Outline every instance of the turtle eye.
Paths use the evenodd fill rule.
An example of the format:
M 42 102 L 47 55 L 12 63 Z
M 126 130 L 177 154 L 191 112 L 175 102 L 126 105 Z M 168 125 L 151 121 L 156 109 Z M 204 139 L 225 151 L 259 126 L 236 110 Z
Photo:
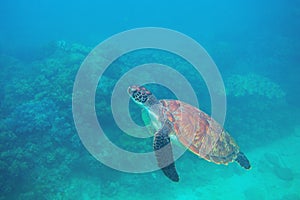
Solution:
M 140 90 L 144 92 L 145 94 L 150 95 L 152 93 L 144 87 L 140 87 Z
M 146 89 L 146 93 L 147 95 L 151 95 L 151 92 L 147 90 Z

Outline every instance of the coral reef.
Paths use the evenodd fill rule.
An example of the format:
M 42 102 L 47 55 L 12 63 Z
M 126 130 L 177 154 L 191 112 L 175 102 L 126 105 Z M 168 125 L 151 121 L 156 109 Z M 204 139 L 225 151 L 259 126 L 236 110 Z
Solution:
M 1 142 L 0 147 L 1 157 L 0 166 L 1 176 L 0 174 L 1 192 L 0 199 L 27 199 L 38 198 L 51 199 L 51 195 L 58 192 L 59 187 L 58 184 L 62 177 L 67 177 L 70 172 L 71 163 L 78 159 L 82 146 L 73 126 L 71 108 L 71 100 L 73 83 L 76 72 L 89 50 L 89 48 L 81 45 L 73 44 L 65 44 L 64 48 L 52 46 L 51 54 L 44 58 L 30 62 L 23 62 L 7 56 L 1 56 L 1 64 L 4 73 L 1 73 L 1 79 L 0 84 L 3 90 L 1 90 L 1 110 L 0 114 Z
M 14 130 L 18 134 L 39 134 L 50 130 L 54 121 L 55 117 L 58 115 L 58 111 L 53 101 L 49 99 L 43 99 L 40 101 L 30 101 L 17 106 L 11 114 L 6 120 L 7 123 L 10 129 Z
M 296 123 L 293 117 L 288 120 L 286 116 L 292 115 L 290 114 L 286 98 L 286 94 L 280 86 L 272 80 L 257 74 L 252 73 L 244 75 L 231 75 L 227 78 L 225 78 L 226 93 L 228 102 L 226 124 L 225 126 L 229 131 L 239 142 L 239 144 L 245 148 L 260 146 L 277 139 L 281 139 L 282 135 L 288 135 L 292 133 L 292 124 Z M 279 123 L 281 127 L 286 127 L 286 129 L 282 129 L 278 128 Z
M 250 95 L 257 95 L 268 98 L 273 100 L 276 99 L 280 99 L 285 97 L 285 93 L 278 84 L 274 83 L 271 79 L 261 76 L 257 74 L 249 73 L 251 74 L 243 75 L 232 75 L 225 81 L 226 89 L 226 94 L 230 96 L 240 97 Z
M 143 174 L 129 174 L 118 172 L 103 165 L 91 156 L 84 148 L 76 132 L 72 116 L 72 90 L 77 70 L 89 52 L 91 48 L 78 44 L 69 43 L 65 41 L 59 41 L 53 43 L 41 50 L 41 58 L 26 62 L 12 57 L 1 55 L 0 60 L 0 65 L 4 72 L 0 74 L 0 85 L 2 89 L 0 93 L 0 141 L 0 199 L 131 199 L 152 199 L 183 198 L 196 199 L 200 197 L 220 197 L 224 192 L 216 192 L 219 183 L 224 182 L 228 183 L 237 176 L 247 176 L 246 172 L 234 165 L 226 166 L 219 166 L 203 161 L 191 154 L 184 155 L 177 164 L 183 178 L 182 183 L 172 186 L 160 171 Z M 233 75 L 226 80 L 228 96 L 228 129 L 238 141 L 243 151 L 253 150 L 259 143 L 263 144 L 275 138 L 281 138 L 283 132 L 288 132 L 289 125 L 285 112 L 271 113 L 267 111 L 273 109 L 284 110 L 287 104 L 278 104 L 285 98 L 285 93 L 277 84 L 266 78 L 253 74 L 247 75 Z M 135 52 L 131 55 L 126 55 L 115 61 L 105 72 L 99 82 L 96 94 L 95 108 L 98 116 L 105 120 L 101 125 L 107 130 L 106 135 L 117 145 L 126 150 L 139 153 L 152 151 L 152 138 L 144 139 L 132 138 L 119 130 L 113 122 L 110 104 L 111 91 L 119 78 L 132 67 L 147 63 L 162 63 L 173 67 L 194 83 L 193 87 L 201 96 L 200 106 L 209 104 L 207 98 L 205 84 L 187 62 L 166 52 L 156 52 L 151 50 L 144 52 Z M 275 177 L 285 182 L 292 182 L 297 179 L 292 176 L 296 173 L 288 167 L 278 162 L 270 156 L 266 156 L 265 160 L 269 160 L 267 167 L 271 170 Z M 254 187 L 250 185 L 245 186 L 246 190 L 231 190 L 234 186 L 230 185 L 226 192 L 236 192 L 248 199 L 252 197 L 267 198 L 267 193 L 262 189 L 253 194 Z M 151 90 L 160 98 L 176 98 L 174 94 L 161 86 L 151 85 Z M 132 117 L 134 121 L 141 121 L 141 110 L 137 107 L 130 106 Z M 294 194 L 286 193 L 287 198 L 299 198 Z M 101 63 L 103 58 L 99 57 L 96 62 Z M 136 192 L 137 188 L 148 193 Z M 94 74 L 87 74 L 87 81 L 89 76 Z M 164 191 L 173 191 L 172 194 Z M 240 104 L 235 103 L 241 100 Z

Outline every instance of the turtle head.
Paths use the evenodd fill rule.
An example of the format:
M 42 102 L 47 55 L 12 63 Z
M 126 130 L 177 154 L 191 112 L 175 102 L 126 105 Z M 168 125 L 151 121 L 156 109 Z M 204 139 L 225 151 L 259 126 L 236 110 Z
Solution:
M 139 86 L 133 85 L 135 86 L 130 86 L 128 89 L 128 93 L 132 99 L 133 99 L 135 103 L 145 106 L 150 106 L 158 102 L 152 93 L 147 89 L 145 87 Z

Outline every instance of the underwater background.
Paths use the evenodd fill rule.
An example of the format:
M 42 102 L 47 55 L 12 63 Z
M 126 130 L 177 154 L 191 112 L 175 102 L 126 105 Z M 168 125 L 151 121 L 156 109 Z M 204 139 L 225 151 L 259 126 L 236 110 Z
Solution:
M 257 199 L 300 200 L 300 163 L 299 159 L 300 139 L 300 0 L 281 0 L 209 1 L 205 0 L 193 1 L 136 1 L 88 1 L 78 0 L 72 1 L 44 0 L 1 0 L 0 5 L 0 199 L 169 199 Z M 235 139 L 252 164 L 252 170 L 246 171 L 235 163 L 226 166 L 210 163 L 188 152 L 175 162 L 181 179 L 179 183 L 174 183 L 167 179 L 161 171 L 141 174 L 124 173 L 110 168 L 95 159 L 85 148 L 81 142 L 75 127 L 72 114 L 72 96 L 73 84 L 79 67 L 91 50 L 101 42 L 112 35 L 129 29 L 149 26 L 169 28 L 183 33 L 193 38 L 204 47 L 216 63 L 224 81 L 227 97 L 227 110 L 225 127 Z M 110 108 L 111 90 L 122 75 L 139 64 L 156 62 L 171 66 L 185 75 L 195 90 L 202 110 L 210 113 L 210 98 L 205 85 L 200 76 L 196 76 L 189 64 L 169 53 L 149 49 L 142 52 L 134 52 L 116 59 L 104 74 L 98 86 L 96 96 L 96 111 L 106 134 L 115 144 L 124 149 L 135 152 L 146 152 L 152 150 L 152 138 L 138 139 L 129 136 L 118 128 L 114 121 Z M 156 85 L 149 85 L 153 92 L 160 99 L 176 98 L 172 92 Z M 141 109 L 130 101 L 131 117 L 141 125 Z

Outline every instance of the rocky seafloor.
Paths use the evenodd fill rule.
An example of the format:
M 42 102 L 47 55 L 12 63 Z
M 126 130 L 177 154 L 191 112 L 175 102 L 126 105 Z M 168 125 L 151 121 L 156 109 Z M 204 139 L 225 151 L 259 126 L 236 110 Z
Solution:
M 300 165 L 297 161 L 297 150 L 300 138 L 299 126 L 296 113 L 291 112 L 294 108 L 290 106 L 286 100 L 289 92 L 284 90 L 279 83 L 259 73 L 231 74 L 223 77 L 228 101 L 225 127 L 233 136 L 250 159 L 253 167 L 251 171 L 245 171 L 235 164 L 220 166 L 207 162 L 187 153 L 177 161 L 177 167 L 181 177 L 181 182 L 175 185 L 165 178 L 160 171 L 143 174 L 131 174 L 119 172 L 109 168 L 99 162 L 86 151 L 77 134 L 72 117 L 72 90 L 77 71 L 92 48 L 82 45 L 59 41 L 50 44 L 39 51 L 40 55 L 27 61 L 9 55 L 0 55 L 0 84 L 1 88 L 0 115 L 0 199 L 165 199 L 225 199 L 229 197 L 239 199 L 300 199 L 299 187 Z M 198 80 L 193 71 L 185 61 L 165 52 L 154 52 L 149 50 L 140 54 L 136 53 L 128 57 L 124 56 L 114 62 L 101 79 L 96 94 L 96 110 L 98 117 L 105 120 L 105 128 L 113 142 L 126 149 L 138 152 L 151 151 L 152 138 L 135 141 L 116 128 L 111 112 L 110 99 L 113 86 L 124 73 L 133 67 L 144 63 L 157 62 L 172 66 L 187 77 L 196 91 L 206 91 L 198 93 L 201 109 L 209 110 L 210 101 L 203 80 Z M 158 98 L 171 98 L 173 94 L 158 87 L 153 87 L 153 93 L 159 93 Z M 140 120 L 140 108 L 132 106 L 132 117 L 138 121 Z

